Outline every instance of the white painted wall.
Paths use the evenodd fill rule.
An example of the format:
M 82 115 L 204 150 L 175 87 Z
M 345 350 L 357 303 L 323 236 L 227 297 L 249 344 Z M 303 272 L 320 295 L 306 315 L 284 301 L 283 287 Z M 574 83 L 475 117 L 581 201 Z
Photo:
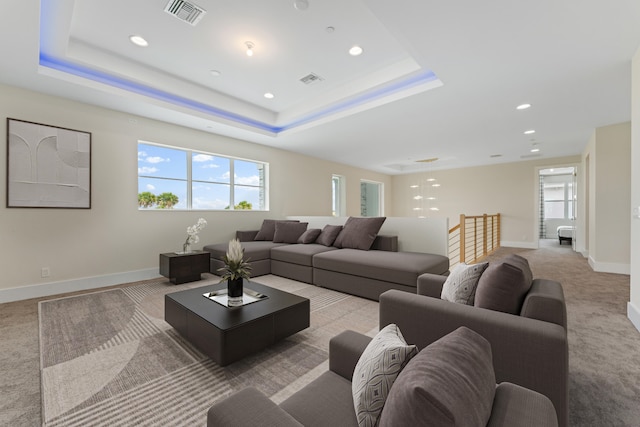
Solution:
M 588 256 L 590 264 L 595 271 L 630 274 L 630 223 L 631 163 L 630 159 L 631 141 L 631 124 L 627 122 L 596 128 L 582 156 L 584 168 L 589 170 L 588 225 L 589 241 Z M 586 168 L 587 157 L 590 165 Z
M 201 241 L 197 248 L 204 244 L 224 241 L 232 238 L 236 229 L 258 228 L 264 218 L 283 218 L 288 215 L 331 215 L 331 178 L 334 173 L 346 178 L 347 215 L 360 215 L 360 179 L 382 182 L 387 188 L 392 180 L 386 175 L 308 157 L 277 149 L 113 111 L 11 87 L 0 85 L 0 116 L 92 132 L 92 208 L 88 210 L 50 209 L 8 209 L 3 201 L 0 210 L 0 267 L 2 274 L 0 285 L 0 302 L 95 287 L 158 276 L 158 253 L 179 250 L 186 236 L 186 227 L 195 223 L 200 216 L 210 222 L 200 235 Z M 270 166 L 270 212 L 188 211 L 138 211 L 137 206 L 137 140 L 142 140 L 269 162 Z M 6 150 L 0 150 L 0 175 L 6 176 Z M 0 135 L 6 135 L 6 119 L 0 122 Z M 41 278 L 42 267 L 50 268 L 50 277 Z M 0 187 L 0 200 L 6 199 L 6 185 Z M 385 200 L 385 210 L 389 210 L 389 202 Z
M 448 218 L 450 227 L 458 225 L 460 214 L 477 215 L 501 213 L 501 242 L 502 246 L 533 248 L 537 247 L 538 231 L 537 227 L 538 207 L 538 182 L 537 171 L 543 168 L 570 165 L 579 163 L 579 156 L 572 157 L 497 164 L 488 166 L 418 173 L 392 177 L 392 216 L 398 217 L 402 216 L 415 217 L 425 215 L 429 218 Z M 426 196 L 434 196 L 438 199 L 433 203 L 440 211 L 434 212 L 427 209 L 432 206 L 426 203 Z M 427 177 L 436 178 L 441 187 L 434 189 L 426 181 Z M 424 199 L 414 200 L 415 195 L 421 195 Z M 418 189 L 410 188 L 415 185 L 420 185 Z M 418 212 L 413 208 L 423 208 Z
M 631 201 L 630 205 L 633 209 L 640 207 L 640 50 L 639 48 L 633 59 L 632 66 L 632 109 L 631 150 Z M 640 329 L 640 219 L 631 215 L 630 226 L 630 256 L 631 260 L 630 295 L 630 301 L 628 305 L 628 316 L 638 330 Z

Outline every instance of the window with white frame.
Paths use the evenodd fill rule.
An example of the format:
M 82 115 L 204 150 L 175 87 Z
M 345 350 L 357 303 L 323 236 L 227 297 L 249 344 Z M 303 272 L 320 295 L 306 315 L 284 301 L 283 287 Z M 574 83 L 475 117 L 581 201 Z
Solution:
M 384 215 L 383 212 L 383 183 L 361 180 L 361 216 L 366 217 L 376 217 Z
M 346 195 L 344 187 L 345 187 L 345 177 L 338 175 L 332 175 L 332 215 L 335 217 L 339 217 L 346 216 Z
M 267 189 L 268 163 L 235 158 L 197 151 L 164 146 L 143 142 L 138 142 L 138 209 L 222 210 L 268 210 Z
M 574 205 L 573 201 L 574 199 L 572 177 L 571 175 L 557 175 L 555 176 L 546 176 L 544 179 L 544 214 L 545 219 L 570 219 L 574 217 L 573 209 Z

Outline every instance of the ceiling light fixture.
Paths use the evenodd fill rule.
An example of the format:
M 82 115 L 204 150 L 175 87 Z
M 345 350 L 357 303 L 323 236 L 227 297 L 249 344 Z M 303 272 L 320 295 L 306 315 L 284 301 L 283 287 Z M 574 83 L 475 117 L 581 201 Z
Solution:
M 363 52 L 363 48 L 359 46 L 355 45 L 349 49 L 349 54 L 352 56 L 358 56 L 362 54 Z
M 530 152 L 535 153 L 539 152 L 541 150 L 538 148 L 532 148 L 530 151 Z
M 309 4 L 308 0 L 295 0 L 293 4 L 294 4 L 294 8 L 300 11 L 305 11 L 308 9 L 309 5 Z
M 533 130 L 528 130 L 523 133 L 526 135 L 534 134 L 537 131 Z
M 272 99 L 274 98 L 274 94 L 269 92 L 268 92 L 264 94 L 264 97 L 268 99 Z
M 246 48 L 247 48 L 246 53 L 247 56 L 252 57 L 254 53 L 253 50 L 253 49 L 255 46 L 253 42 L 249 41 L 248 40 L 245 44 Z
M 518 110 L 523 110 L 527 109 L 531 107 L 531 104 L 526 103 L 524 104 L 519 105 L 515 108 Z
M 130 41 L 134 44 L 141 47 L 146 47 L 149 45 L 147 41 L 141 36 L 137 35 L 131 35 L 129 38 Z

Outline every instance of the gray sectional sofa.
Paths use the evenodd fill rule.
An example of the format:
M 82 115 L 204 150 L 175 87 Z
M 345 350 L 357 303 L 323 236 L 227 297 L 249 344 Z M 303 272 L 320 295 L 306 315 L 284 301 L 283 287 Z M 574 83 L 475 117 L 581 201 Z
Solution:
M 449 267 L 449 259 L 442 255 L 412 252 L 398 252 L 398 236 L 383 236 L 376 234 L 385 218 L 351 218 L 342 226 L 328 225 L 321 230 L 307 230 L 306 223 L 289 220 L 285 221 L 265 220 L 260 230 L 246 231 L 237 231 L 236 236 L 241 242 L 247 258 L 252 266 L 252 277 L 272 274 L 375 300 L 386 290 L 394 289 L 416 293 L 417 277 L 425 273 L 447 275 Z M 228 242 L 203 246 L 203 250 L 211 253 L 211 271 L 214 275 L 223 265 L 222 259 L 228 247 Z

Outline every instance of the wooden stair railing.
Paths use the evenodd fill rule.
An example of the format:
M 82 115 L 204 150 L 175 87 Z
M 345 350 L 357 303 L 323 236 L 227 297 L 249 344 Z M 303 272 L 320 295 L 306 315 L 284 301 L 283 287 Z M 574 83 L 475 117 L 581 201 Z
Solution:
M 500 247 L 500 226 L 501 222 L 499 213 L 490 215 L 486 214 L 478 216 L 467 216 L 463 214 L 460 215 L 460 223 L 449 230 L 449 247 L 450 269 L 459 263 L 474 264 L 492 253 Z

